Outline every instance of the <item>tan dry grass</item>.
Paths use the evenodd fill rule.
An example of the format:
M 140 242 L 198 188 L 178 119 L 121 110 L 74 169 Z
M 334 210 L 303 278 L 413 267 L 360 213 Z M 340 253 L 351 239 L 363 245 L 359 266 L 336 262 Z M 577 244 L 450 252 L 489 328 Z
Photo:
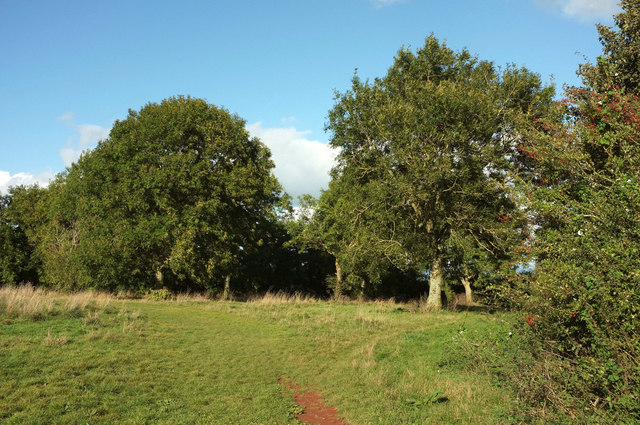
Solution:
M 143 336 L 143 326 L 144 320 L 142 315 L 139 310 L 130 311 L 123 308 L 119 313 L 119 317 L 121 318 L 122 322 L 122 333 L 131 333 L 136 334 L 139 336 Z
M 353 369 L 368 369 L 376 365 L 375 354 L 376 346 L 378 345 L 380 338 L 375 338 L 373 341 L 362 346 L 359 351 L 357 356 L 354 357 L 351 362 Z
M 0 288 L 0 313 L 3 313 L 12 318 L 23 318 L 33 320 L 39 320 L 54 313 L 62 313 L 74 311 L 85 311 L 89 306 L 99 309 L 106 307 L 112 300 L 111 296 L 104 293 L 87 291 L 68 294 L 61 293 L 40 288 L 35 288 L 29 284 L 12 287 L 6 286 Z
M 48 296 L 48 291 L 39 288 L 35 288 L 28 284 L 15 287 L 4 287 L 0 288 L 0 310 L 10 317 L 22 317 L 32 319 L 37 319 L 45 316 L 53 311 L 54 307 L 54 299 Z
M 260 305 L 268 305 L 295 304 L 310 304 L 320 302 L 317 298 L 299 293 L 290 294 L 282 292 L 272 293 L 273 292 L 268 292 L 262 296 L 255 297 L 248 300 L 249 303 Z
M 206 294 L 202 293 L 193 293 L 187 292 L 185 293 L 179 293 L 175 295 L 175 301 L 178 303 L 186 303 L 191 302 L 200 303 L 211 302 L 212 298 Z
M 54 336 L 51 334 L 51 330 L 48 330 L 48 335 L 44 338 L 43 343 L 44 345 L 51 346 L 62 346 L 67 344 L 69 340 L 66 336 Z
M 356 322 L 359 322 L 363 324 L 370 325 L 379 325 L 384 323 L 387 321 L 385 316 L 377 312 L 373 312 L 362 309 L 358 309 L 357 314 L 356 312 L 355 318 Z
M 89 306 L 93 306 L 101 309 L 107 306 L 113 299 L 109 294 L 98 292 L 90 292 L 80 292 L 67 295 L 64 296 L 65 300 L 64 308 L 66 311 L 75 310 L 83 311 Z
M 138 299 L 142 297 L 139 294 L 134 291 L 130 290 L 119 290 L 115 296 L 118 299 L 125 300 L 134 299 Z

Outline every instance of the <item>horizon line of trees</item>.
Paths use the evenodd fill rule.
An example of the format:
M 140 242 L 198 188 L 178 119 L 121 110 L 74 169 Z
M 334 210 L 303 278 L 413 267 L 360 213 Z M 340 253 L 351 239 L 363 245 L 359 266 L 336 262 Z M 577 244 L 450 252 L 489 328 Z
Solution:
M 331 144 L 342 149 L 329 186 L 317 200 L 307 196 L 300 200 L 302 214 L 294 212 L 291 201 L 271 173 L 273 166 L 268 149 L 257 139 L 248 136 L 243 119 L 200 99 L 180 96 L 149 104 L 116 122 L 108 137 L 53 180 L 49 187 L 14 187 L 2 198 L 0 224 L 4 254 L 0 260 L 0 279 L 5 285 L 25 281 L 66 290 L 93 288 L 114 291 L 125 289 L 141 292 L 165 287 L 174 291 L 205 291 L 224 294 L 274 290 L 295 290 L 327 295 L 418 297 L 429 289 L 428 303 L 434 310 L 441 308 L 443 295 L 463 287 L 471 303 L 471 285 L 482 286 L 499 278 L 498 267 L 511 257 L 508 250 L 528 231 L 519 211 L 513 176 L 524 169 L 515 148 L 519 137 L 514 120 L 519 114 L 538 115 L 552 103 L 553 87 L 543 87 L 539 77 L 523 68 L 507 67 L 503 71 L 463 50 L 455 53 L 431 34 L 420 51 L 400 50 L 387 76 L 369 83 L 354 76 L 352 90 L 337 96 L 326 128 L 333 134 Z

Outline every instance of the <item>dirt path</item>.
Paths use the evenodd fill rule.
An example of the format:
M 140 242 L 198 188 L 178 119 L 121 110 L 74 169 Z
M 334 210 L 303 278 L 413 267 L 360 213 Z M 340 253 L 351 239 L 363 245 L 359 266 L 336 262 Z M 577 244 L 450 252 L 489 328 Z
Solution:
M 314 425 L 350 425 L 346 422 L 338 417 L 338 413 L 335 407 L 331 407 L 326 405 L 323 399 L 318 392 L 304 390 L 300 387 L 280 376 L 279 380 L 281 384 L 294 390 L 296 403 L 302 408 L 302 412 L 295 415 L 298 420 Z

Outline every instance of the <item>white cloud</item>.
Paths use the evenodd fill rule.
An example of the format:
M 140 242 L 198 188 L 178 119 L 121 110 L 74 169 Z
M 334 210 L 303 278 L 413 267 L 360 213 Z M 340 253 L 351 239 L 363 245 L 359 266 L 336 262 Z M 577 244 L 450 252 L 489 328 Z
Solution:
M 82 152 L 95 146 L 97 142 L 108 137 L 110 130 L 100 126 L 91 124 L 76 124 L 75 120 L 75 116 L 73 112 L 68 112 L 58 118 L 58 119 L 64 122 L 77 133 L 68 139 L 67 144 L 64 148 L 60 150 L 60 155 L 64 163 L 67 167 L 79 159 Z
M 53 172 L 46 172 L 36 175 L 22 172 L 11 175 L 9 171 L 0 171 L 0 194 L 7 194 L 9 186 L 25 185 L 30 186 L 28 185 L 38 184 L 39 186 L 46 187 L 50 181 L 55 176 Z
M 110 130 L 97 125 L 87 124 L 81 124 L 76 126 L 77 130 L 79 133 L 79 145 L 85 148 L 102 140 L 107 138 Z
M 618 6 L 619 0 L 534 0 L 537 4 L 549 9 L 560 12 L 564 15 L 571 18 L 576 18 L 584 20 L 598 19 L 609 20 L 622 9 Z
M 60 155 L 66 167 L 70 166 L 79 159 L 82 152 L 81 148 L 77 150 L 69 146 L 70 142 L 66 147 L 60 150 Z
M 309 193 L 317 197 L 322 189 L 326 189 L 330 180 L 329 173 L 334 164 L 337 151 L 326 144 L 319 141 L 307 139 L 308 131 L 298 131 L 295 127 L 281 128 L 263 128 L 261 122 L 257 122 L 246 127 L 251 136 L 258 137 L 271 151 L 275 166 L 274 173 L 286 191 L 295 199 L 302 194 Z
M 73 121 L 75 118 L 75 114 L 72 112 L 68 112 L 62 115 L 63 116 L 58 117 L 59 120 L 66 121 Z

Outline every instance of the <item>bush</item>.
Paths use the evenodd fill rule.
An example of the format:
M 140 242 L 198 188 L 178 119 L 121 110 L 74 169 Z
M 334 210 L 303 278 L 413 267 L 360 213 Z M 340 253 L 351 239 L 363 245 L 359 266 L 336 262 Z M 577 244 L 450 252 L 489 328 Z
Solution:
M 156 301 L 163 301 L 168 300 L 173 298 L 173 294 L 166 287 L 161 289 L 149 289 L 145 295 L 145 299 Z
M 537 171 L 532 177 L 529 204 L 537 228 L 530 259 L 536 263 L 533 279 L 521 279 L 518 297 L 529 314 L 525 317 L 532 339 L 538 342 L 540 349 L 535 353 L 534 378 L 522 377 L 531 381 L 526 390 L 533 395 L 531 401 L 573 414 L 587 410 L 605 422 L 640 421 L 640 260 L 640 109 L 640 98 L 613 89 L 601 94 L 581 89 L 569 92 L 569 98 L 558 106 L 564 119 L 553 122 L 538 122 L 532 142 L 521 146 L 520 151 L 529 158 Z

